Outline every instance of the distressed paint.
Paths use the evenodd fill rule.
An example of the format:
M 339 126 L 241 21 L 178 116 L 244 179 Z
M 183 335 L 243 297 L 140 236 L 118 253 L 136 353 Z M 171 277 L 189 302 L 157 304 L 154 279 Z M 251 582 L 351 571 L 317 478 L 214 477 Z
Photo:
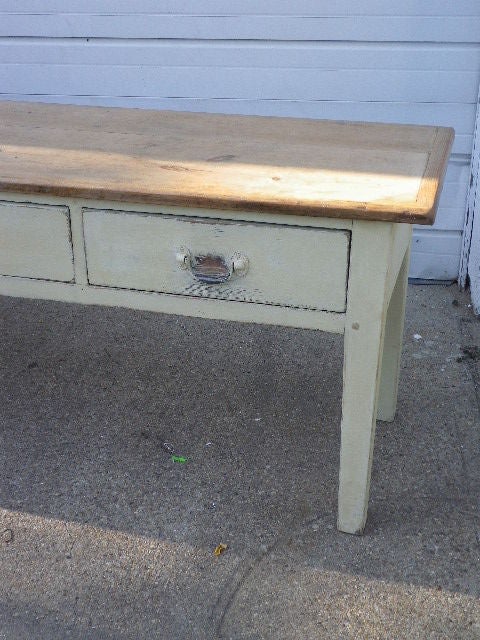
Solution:
M 369 224 L 355 221 L 353 226 L 347 306 L 345 325 L 342 412 L 338 507 L 338 528 L 342 531 L 355 534 L 362 533 L 366 520 L 376 422 L 378 397 L 388 297 L 388 275 L 394 239 L 393 225 L 386 223 Z M 385 368 L 389 375 L 395 369 L 395 364 L 388 364 Z M 390 388 L 389 394 L 393 401 L 393 394 Z
M 186 316 L 240 322 L 274 325 L 325 331 L 340 334 L 344 332 L 344 320 L 345 314 L 341 313 L 308 310 L 257 304 L 244 304 L 234 301 L 135 291 L 126 289 L 116 289 L 78 284 L 71 284 L 14 277 L 0 276 L 0 295 L 37 299 L 56 300 L 72 303 L 119 307 Z
M 391 254 L 389 260 L 389 269 L 387 274 L 386 293 L 387 298 L 389 299 L 396 285 L 399 273 L 402 267 L 405 255 L 411 245 L 412 237 L 412 226 L 405 224 L 397 224 L 393 229 L 392 233 L 393 233 L 391 249 Z
M 74 281 L 73 254 L 71 237 L 69 208 L 65 206 L 48 206 L 25 202 L 0 201 L 0 274 L 20 277 L 69 282 Z
M 379 417 L 394 416 L 405 290 L 407 258 L 402 260 L 402 252 L 408 251 L 410 226 L 381 222 L 366 222 L 304 218 L 305 227 L 297 226 L 302 217 L 270 214 L 244 213 L 245 220 L 239 223 L 238 212 L 223 211 L 220 220 L 218 211 L 132 205 L 133 211 L 126 212 L 119 209 L 119 203 L 107 202 L 108 209 L 93 210 L 92 205 L 105 206 L 105 203 L 71 198 L 38 197 L 41 207 L 36 203 L 29 205 L 48 212 L 60 208 L 72 212 L 72 236 L 78 282 L 69 284 L 22 277 L 0 276 L 0 293 L 7 295 L 126 307 L 201 317 L 308 328 L 345 334 L 344 388 L 342 406 L 342 436 L 338 526 L 341 531 L 360 534 L 364 525 L 367 509 L 375 423 L 381 370 L 385 378 L 381 392 Z M 338 279 L 341 275 L 341 294 L 348 293 L 346 313 L 303 309 L 286 306 L 252 303 L 203 297 L 205 285 L 190 283 L 202 297 L 128 290 L 88 284 L 88 265 L 92 227 L 84 236 L 82 213 L 92 220 L 107 220 L 107 232 L 111 231 L 111 220 L 127 220 L 127 232 L 134 222 L 155 220 L 163 225 L 166 220 L 173 222 L 176 231 L 190 230 L 190 239 L 203 238 L 202 233 L 238 250 L 238 238 L 245 242 L 246 253 L 251 255 L 251 247 L 266 248 L 257 238 L 265 232 L 270 240 L 272 230 L 293 242 L 293 252 L 282 255 L 284 266 L 298 267 L 299 258 L 305 260 L 305 238 L 314 236 L 314 262 L 307 261 L 308 269 L 302 268 L 301 288 L 320 280 L 324 288 L 324 300 L 332 300 L 331 295 L 338 295 Z M 264 288 L 245 285 L 240 292 L 229 291 L 228 295 L 265 296 Z M 113 254 L 101 240 L 97 254 L 102 263 L 109 263 Z M 274 270 L 266 273 L 272 292 L 281 285 Z M 11 196 L 15 208 L 23 196 Z M 141 257 L 141 243 L 140 253 L 132 254 L 132 264 Z M 384 334 L 386 338 L 386 348 L 381 367 Z M 167 244 L 171 248 L 174 235 L 171 230 Z M 173 249 L 172 264 L 178 268 Z M 320 252 L 318 239 L 325 241 Z M 391 291 L 390 313 L 386 314 Z M 350 251 L 350 268 L 346 273 Z M 214 293 L 221 291 L 213 285 Z
M 0 294 L 41 299 L 59 300 L 76 303 L 115 306 L 197 317 L 286 326 L 342 333 L 344 326 L 344 313 L 316 311 L 261 304 L 239 304 L 238 300 L 219 299 L 195 296 L 176 295 L 118 289 L 88 285 L 88 278 L 83 225 L 83 209 L 108 205 L 113 210 L 120 211 L 121 203 L 92 200 L 83 200 L 42 195 L 28 197 L 31 203 L 27 203 L 41 210 L 45 208 L 55 211 L 66 207 L 70 212 L 76 283 L 70 284 L 17 277 L 0 276 Z M 142 205 L 129 204 L 129 210 L 136 212 L 139 216 L 150 215 L 180 216 L 189 220 L 197 226 L 201 224 L 211 225 L 222 215 L 224 224 L 238 222 L 239 218 L 244 222 L 262 227 L 267 222 L 283 228 L 292 218 L 284 214 L 260 214 L 253 212 L 239 212 Z M 319 219 L 308 216 L 295 216 L 295 230 L 300 222 L 303 229 L 349 232 L 353 223 L 349 220 Z M 0 192 L 0 198 L 15 205 L 25 206 L 26 195 Z M 255 296 L 260 293 L 254 289 Z
M 349 239 L 348 231 L 324 229 L 307 230 L 300 227 L 170 216 L 148 215 L 120 211 L 84 209 L 84 227 L 89 283 L 95 285 L 212 298 L 286 307 L 343 312 L 345 308 Z M 243 277 L 234 277 L 221 284 L 204 284 L 196 279 L 190 270 L 185 270 L 178 264 L 177 254 L 180 247 L 187 247 L 193 255 L 220 255 L 230 262 L 237 253 L 245 255 L 250 263 L 248 271 Z

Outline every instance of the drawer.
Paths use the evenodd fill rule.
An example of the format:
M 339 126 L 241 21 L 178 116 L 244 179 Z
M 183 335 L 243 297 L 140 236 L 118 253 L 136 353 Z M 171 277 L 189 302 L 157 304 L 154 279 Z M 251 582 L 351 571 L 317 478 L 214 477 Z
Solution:
M 4 201 L 0 201 L 0 275 L 16 276 L 30 278 L 69 282 L 74 279 L 73 254 L 71 239 L 69 209 L 66 207 Z
M 244 302 L 308 309 L 341 312 L 345 311 L 349 244 L 349 231 L 313 228 L 192 217 L 92 209 L 83 209 L 83 221 L 89 284 L 93 285 Z

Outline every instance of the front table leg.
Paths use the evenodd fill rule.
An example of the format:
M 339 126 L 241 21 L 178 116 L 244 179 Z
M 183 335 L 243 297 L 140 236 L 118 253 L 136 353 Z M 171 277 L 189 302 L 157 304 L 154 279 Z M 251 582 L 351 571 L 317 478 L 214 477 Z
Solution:
M 391 223 L 355 222 L 353 226 L 347 300 L 346 323 L 345 330 L 341 438 L 338 508 L 338 529 L 344 532 L 358 534 L 362 533 L 366 519 L 377 410 L 377 403 L 383 347 L 385 324 L 388 302 L 387 297 L 388 279 L 395 229 Z M 403 289 L 397 293 L 404 295 Z

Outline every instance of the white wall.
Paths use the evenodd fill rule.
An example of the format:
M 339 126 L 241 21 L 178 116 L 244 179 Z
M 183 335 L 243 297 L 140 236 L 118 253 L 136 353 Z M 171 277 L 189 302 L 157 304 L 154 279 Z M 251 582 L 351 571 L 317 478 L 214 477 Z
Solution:
M 239 113 L 453 125 L 457 134 L 435 228 L 415 228 L 411 277 L 456 278 L 459 261 L 480 68 L 480 0 L 363 0 L 295 0 L 83 0 L 0 0 L 0 99 L 11 99 Z

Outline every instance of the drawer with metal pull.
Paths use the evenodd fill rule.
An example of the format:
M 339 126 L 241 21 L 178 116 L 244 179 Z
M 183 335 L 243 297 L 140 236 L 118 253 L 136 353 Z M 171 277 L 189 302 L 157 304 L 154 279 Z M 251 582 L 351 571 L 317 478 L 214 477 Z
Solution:
M 98 286 L 280 306 L 294 308 L 345 312 L 350 231 L 344 230 L 262 223 L 201 217 L 105 210 L 85 208 L 83 212 L 84 236 L 89 284 Z

